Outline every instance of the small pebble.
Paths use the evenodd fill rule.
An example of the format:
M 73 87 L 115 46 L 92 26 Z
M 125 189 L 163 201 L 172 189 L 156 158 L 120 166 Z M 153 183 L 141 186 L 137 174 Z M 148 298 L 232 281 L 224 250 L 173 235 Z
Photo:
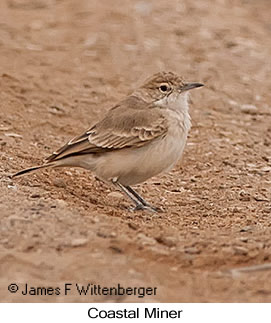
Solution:
M 53 183 L 56 187 L 62 188 L 66 188 L 66 184 L 64 180 L 60 178 L 58 178 L 54 180 Z
M 32 198 L 40 198 L 41 197 L 40 194 L 34 193 L 33 194 L 29 196 Z
M 257 108 L 256 106 L 248 104 L 245 104 L 241 106 L 240 109 L 243 113 L 250 114 L 256 114 L 258 109 Z
M 54 201 L 58 207 L 63 207 L 63 208 L 67 206 L 65 205 L 67 205 L 65 201 L 60 199 L 57 199 Z
M 156 240 L 143 234 L 144 233 L 139 233 L 137 236 L 137 237 L 140 241 L 142 244 L 143 245 L 154 245 L 156 244 Z
M 7 137 L 22 138 L 22 135 L 21 135 L 14 133 L 5 133 L 4 135 Z
M 160 236 L 157 238 L 156 239 L 157 242 L 167 246 L 170 247 L 172 247 L 176 245 L 176 242 L 174 238 L 169 236 Z
M 253 231 L 252 227 L 250 226 L 246 226 L 242 228 L 241 227 L 240 232 L 249 232 Z
M 238 255 L 247 255 L 248 253 L 248 249 L 243 247 L 238 246 L 234 246 L 233 249 L 235 254 Z
M 87 244 L 88 240 L 89 239 L 83 238 L 79 238 L 72 240 L 70 244 L 72 247 L 79 247 L 84 245 Z
M 106 196 L 111 197 L 119 199 L 122 199 L 123 198 L 123 194 L 119 192 L 112 192 L 110 193 Z
M 129 222 L 128 224 L 129 228 L 134 229 L 132 230 L 137 230 L 139 228 L 138 225 L 134 224 L 133 222 Z
M 122 249 L 117 246 L 113 245 L 112 244 L 109 248 L 113 251 L 117 253 L 121 253 L 124 251 Z
M 189 247 L 185 248 L 185 253 L 192 254 L 200 254 L 201 251 L 197 248 L 195 247 Z

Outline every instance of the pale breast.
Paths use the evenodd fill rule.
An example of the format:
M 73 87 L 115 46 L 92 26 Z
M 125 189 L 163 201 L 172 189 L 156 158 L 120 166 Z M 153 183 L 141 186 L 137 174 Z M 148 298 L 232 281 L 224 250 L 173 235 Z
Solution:
M 183 126 L 177 125 L 172 129 L 169 132 L 165 137 L 158 139 L 143 147 L 137 148 L 130 148 L 112 152 L 103 155 L 97 165 L 96 172 L 98 176 L 106 180 L 118 179 L 118 181 L 124 185 L 134 185 L 143 182 L 152 177 L 170 169 L 175 165 L 182 155 L 187 136 L 187 131 L 183 131 Z
M 128 148 L 110 152 L 103 154 L 96 165 L 95 171 L 98 176 L 109 181 L 114 178 L 124 185 L 134 185 L 145 181 L 150 178 L 170 169 L 176 164 L 181 157 L 186 143 L 188 132 L 190 128 L 190 117 L 187 109 L 182 110 L 176 109 L 166 111 L 169 126 L 167 134 L 154 140 L 145 146 L 134 148 Z

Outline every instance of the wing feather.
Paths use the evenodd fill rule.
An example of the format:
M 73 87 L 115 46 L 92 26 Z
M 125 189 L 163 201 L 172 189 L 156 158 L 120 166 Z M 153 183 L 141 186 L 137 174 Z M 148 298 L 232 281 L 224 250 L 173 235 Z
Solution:
M 111 109 L 104 119 L 79 136 L 78 136 L 71 140 L 65 145 L 46 159 L 46 162 L 50 162 L 56 160 L 76 155 L 80 155 L 88 153 L 98 153 L 120 149 L 127 148 L 132 146 L 136 147 L 140 147 L 152 141 L 157 138 L 166 134 L 168 127 L 167 121 L 160 109 L 155 107 L 151 107 L 146 110 L 139 109 L 137 104 L 137 109 L 127 108 L 127 105 L 123 104 L 115 108 Z

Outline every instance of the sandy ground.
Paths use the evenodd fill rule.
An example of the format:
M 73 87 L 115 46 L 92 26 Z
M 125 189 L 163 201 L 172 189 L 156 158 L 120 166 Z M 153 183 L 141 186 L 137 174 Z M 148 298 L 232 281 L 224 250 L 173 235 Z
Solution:
M 271 204 L 270 180 L 271 164 L 271 36 L 271 5 L 269 0 L 190 0 L 113 1 L 61 0 L 2 0 L 0 4 L 0 291 L 0 301 L 32 302 L 97 302 L 271 302 L 271 296 Z M 160 70 L 170 70 L 183 75 L 187 80 L 206 83 L 205 87 L 191 93 L 191 113 L 193 124 L 183 158 L 174 170 L 136 187 L 148 201 L 166 211 L 157 215 L 141 212 L 133 213 L 128 210 L 130 204 L 127 199 L 95 179 L 94 175 L 79 169 L 50 170 L 12 181 L 7 175 L 26 167 L 38 164 L 54 150 L 101 118 L 105 111 L 149 76 Z M 75 283 L 81 286 L 88 283 L 109 287 L 119 284 L 125 287 L 133 286 L 157 287 L 157 294 L 140 298 L 136 296 L 78 296 Z M 26 295 L 21 293 L 26 282 L 30 286 L 60 288 L 60 295 Z M 7 288 L 10 283 L 17 283 L 20 289 L 17 293 L 10 293 Z M 63 289 L 64 283 L 72 283 L 71 291 L 65 296 Z

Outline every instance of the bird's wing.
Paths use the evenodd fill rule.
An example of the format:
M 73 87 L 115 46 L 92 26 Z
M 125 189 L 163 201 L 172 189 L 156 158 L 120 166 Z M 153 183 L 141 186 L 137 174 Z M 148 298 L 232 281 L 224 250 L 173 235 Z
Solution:
M 74 138 L 46 159 L 46 162 L 57 160 L 71 156 L 93 153 L 98 153 L 131 147 L 141 147 L 155 139 L 166 134 L 168 127 L 167 121 L 159 108 L 154 107 L 150 107 L 147 109 L 130 109 L 122 105 L 119 105 L 109 111 L 106 117 L 101 121 L 79 136 Z

